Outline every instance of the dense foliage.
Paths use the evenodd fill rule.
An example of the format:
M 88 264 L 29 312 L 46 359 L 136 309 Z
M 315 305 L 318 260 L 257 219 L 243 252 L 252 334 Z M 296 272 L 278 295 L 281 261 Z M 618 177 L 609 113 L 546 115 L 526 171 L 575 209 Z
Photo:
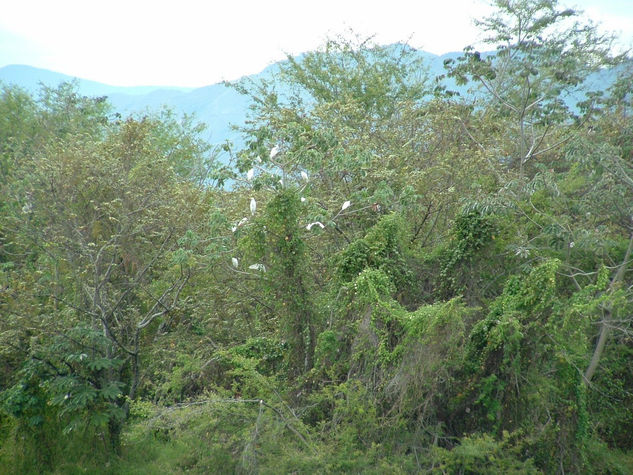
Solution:
M 495 0 L 496 13 L 479 22 L 495 52 L 483 54 L 468 46 L 460 58 L 446 62 L 447 77 L 471 89 L 467 95 L 427 76 L 416 52 L 403 45 L 386 47 L 344 38 L 327 42 L 321 50 L 284 62 L 274 81 L 233 84 L 252 101 L 242 148 L 224 147 L 232 162 L 222 166 L 216 151 L 199 139 L 200 127 L 190 118 L 176 119 L 170 112 L 124 118 L 110 112 L 106 98 L 80 97 L 69 83 L 32 97 L 15 86 L 0 89 L 0 471 L 8 473 L 338 473 L 631 473 L 633 469 L 633 197 L 633 74 L 629 57 L 612 53 L 609 37 L 601 36 L 574 11 L 561 9 L 555 0 Z M 620 75 L 600 90 L 589 82 L 607 69 Z

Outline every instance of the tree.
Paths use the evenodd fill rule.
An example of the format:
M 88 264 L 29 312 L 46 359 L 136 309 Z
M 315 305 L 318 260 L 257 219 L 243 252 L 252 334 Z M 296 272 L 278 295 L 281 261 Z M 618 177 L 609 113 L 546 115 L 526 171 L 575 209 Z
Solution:
M 465 48 L 465 54 L 456 61 L 447 60 L 449 75 L 457 79 L 459 85 L 473 80 L 485 94 L 486 112 L 501 116 L 508 128 L 507 149 L 509 164 L 522 175 L 526 166 L 536 157 L 542 156 L 568 141 L 591 114 L 582 114 L 590 108 L 586 95 L 592 92 L 587 79 L 602 68 L 618 64 L 624 57 L 612 55 L 613 36 L 600 34 L 592 23 L 578 20 L 580 11 L 559 8 L 558 0 L 494 0 L 495 13 L 475 23 L 488 34 L 483 44 L 496 46 L 496 51 L 491 54 L 482 53 L 471 47 Z
M 255 84 L 242 83 L 235 87 L 253 98 L 251 119 L 243 130 L 246 146 L 238 155 L 237 165 L 242 174 L 250 169 L 258 172 L 252 182 L 255 187 L 278 186 L 277 181 L 305 184 L 299 174 L 304 171 L 310 178 L 304 192 L 309 208 L 308 221 L 327 221 L 336 214 L 344 202 L 350 200 L 355 206 L 346 212 L 350 218 L 339 218 L 334 236 L 341 247 L 359 237 L 386 212 L 404 212 L 414 229 L 413 240 L 421 247 L 428 246 L 436 228 L 446 230 L 457 208 L 460 197 L 477 192 L 479 186 L 487 187 L 488 178 L 474 172 L 484 170 L 489 174 L 493 173 L 478 145 L 464 137 L 463 126 L 478 122 L 470 105 L 444 101 L 437 97 L 424 69 L 423 59 L 418 52 L 406 45 L 378 46 L 369 41 L 337 39 L 330 41 L 320 50 L 282 64 L 274 82 Z M 278 152 L 272 159 L 269 152 L 275 146 Z
M 113 446 L 118 447 L 121 427 L 130 400 L 135 400 L 142 375 L 142 359 L 153 338 L 168 330 L 183 289 L 189 280 L 194 268 L 192 255 L 198 229 L 192 225 L 206 213 L 205 195 L 190 179 L 189 164 L 200 160 L 208 149 L 191 137 L 195 132 L 159 118 L 130 119 L 118 124 L 107 124 L 93 132 L 83 123 L 76 132 L 54 131 L 55 139 L 46 141 L 33 155 L 22 158 L 16 179 L 8 188 L 14 201 L 14 213 L 4 217 L 3 228 L 9 230 L 14 255 L 22 255 L 23 268 L 8 272 L 13 284 L 27 278 L 32 285 L 16 284 L 16 297 L 3 302 L 3 311 L 12 318 L 3 322 L 2 340 L 23 357 L 23 375 L 37 375 L 31 381 L 18 378 L 7 394 L 7 404 L 19 413 L 19 392 L 30 390 L 31 384 L 45 384 L 44 398 L 68 416 L 66 429 L 71 430 L 82 421 L 100 432 L 104 430 Z M 75 124 L 73 113 L 84 119 L 81 105 L 76 111 L 67 111 L 69 123 Z M 73 103 L 72 95 L 62 102 Z

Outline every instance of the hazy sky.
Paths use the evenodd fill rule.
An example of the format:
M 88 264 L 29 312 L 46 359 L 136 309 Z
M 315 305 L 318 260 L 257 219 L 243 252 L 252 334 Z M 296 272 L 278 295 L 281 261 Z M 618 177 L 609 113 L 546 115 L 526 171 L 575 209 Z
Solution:
M 115 85 L 149 85 L 202 86 L 258 72 L 269 64 L 284 57 L 284 52 L 295 54 L 314 49 L 323 43 L 325 38 L 351 29 L 362 36 L 374 34 L 377 42 L 386 44 L 406 40 L 413 46 L 438 54 L 460 50 L 466 45 L 476 43 L 479 34 L 472 24 L 473 17 L 480 17 L 490 10 L 485 0 L 322 0 L 318 1 L 284 0 L 182 0 L 166 2 L 159 0 L 111 0 L 104 2 L 85 0 L 3 0 L 0 12 L 0 67 L 9 64 L 26 64 Z M 618 32 L 625 47 L 633 47 L 633 0 L 561 0 L 561 5 L 583 8 L 590 19 L 602 23 L 603 29 Z

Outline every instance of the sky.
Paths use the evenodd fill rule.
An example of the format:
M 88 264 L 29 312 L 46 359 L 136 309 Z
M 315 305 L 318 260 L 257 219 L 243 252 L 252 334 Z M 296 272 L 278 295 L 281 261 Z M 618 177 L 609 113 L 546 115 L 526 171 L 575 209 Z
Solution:
M 286 54 L 297 54 L 316 49 L 328 38 L 352 31 L 361 37 L 373 36 L 380 45 L 406 40 L 411 46 L 436 54 L 459 51 L 469 44 L 477 44 L 482 35 L 473 24 L 473 18 L 481 18 L 491 11 L 486 0 L 293 0 L 181 0 L 169 2 L 158 0 L 2 0 L 0 19 L 0 67 L 10 64 L 25 64 L 118 86 L 157 85 L 188 87 L 198 87 L 257 73 L 270 64 L 285 58 Z M 633 0 L 560 0 L 561 5 L 583 9 L 590 20 L 600 23 L 602 30 L 618 33 L 622 49 L 633 47 Z

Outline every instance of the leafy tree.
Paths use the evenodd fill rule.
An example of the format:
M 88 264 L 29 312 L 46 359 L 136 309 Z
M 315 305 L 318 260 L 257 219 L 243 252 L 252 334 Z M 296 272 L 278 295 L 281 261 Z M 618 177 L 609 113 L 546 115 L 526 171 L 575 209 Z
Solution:
M 280 324 L 280 333 L 289 346 L 288 360 L 291 376 L 297 376 L 312 368 L 316 341 L 316 321 L 318 313 L 311 300 L 306 246 L 301 236 L 300 217 L 302 206 L 298 192 L 289 187 L 276 193 L 267 204 L 264 217 L 256 223 L 253 235 L 245 245 L 251 248 L 250 255 L 255 262 L 254 270 L 262 275 L 263 289 L 267 295 L 263 297 L 269 304 Z
M 624 57 L 612 55 L 613 36 L 599 34 L 594 24 L 579 20 L 580 11 L 560 8 L 557 0 L 534 1 L 530 0 L 494 0 L 494 14 L 476 22 L 487 35 L 483 43 L 496 47 L 493 54 L 482 53 L 467 46 L 464 55 L 455 62 L 448 59 L 449 75 L 456 78 L 459 85 L 471 80 L 483 89 L 487 103 L 486 110 L 503 118 L 508 132 L 505 145 L 508 163 L 522 175 L 526 166 L 539 157 L 559 147 L 570 139 L 589 116 L 583 116 L 583 108 L 588 107 L 587 96 L 593 97 L 588 78 L 606 66 L 617 64 Z
M 12 317 L 3 323 L 3 341 L 23 355 L 25 368 L 36 361 L 37 373 L 46 390 L 43 396 L 52 404 L 60 407 L 60 415 L 69 414 L 66 429 L 71 431 L 76 417 L 88 411 L 101 428 L 104 419 L 113 445 L 118 446 L 122 419 L 129 399 L 135 399 L 142 374 L 141 360 L 152 335 L 162 334 L 169 326 L 181 293 L 193 270 L 192 252 L 195 233 L 190 224 L 205 213 L 204 195 L 172 167 L 170 148 L 198 152 L 194 147 L 173 141 L 167 133 L 156 135 L 161 129 L 152 125 L 154 121 L 129 119 L 120 125 L 76 135 L 56 130 L 61 137 L 44 145 L 40 152 L 24 159 L 19 171 L 20 180 L 10 190 L 21 208 L 3 221 L 15 240 L 11 245 L 28 263 L 21 273 L 8 271 L 10 285 L 18 281 L 17 297 L 4 302 L 4 311 Z M 15 393 L 29 388 L 18 378 L 6 401 L 9 408 L 16 399 Z M 174 123 L 163 123 L 162 129 L 175 136 Z M 30 286 L 18 283 L 23 278 L 30 279 Z M 72 95 L 63 103 L 74 103 Z M 187 137 L 188 132 L 185 128 L 180 133 Z M 77 112 L 84 119 L 81 106 Z M 181 171 L 187 163 L 181 160 Z
M 485 96 L 457 96 L 429 81 L 418 52 L 404 45 L 384 47 L 356 39 L 328 41 L 320 50 L 284 62 L 263 82 L 234 85 L 253 100 L 242 149 L 225 148 L 236 168 L 220 167 L 192 118 L 177 119 L 168 111 L 125 118 L 109 115 L 107 100 L 81 97 L 67 84 L 33 98 L 16 88 L 4 88 L 0 97 L 0 190 L 0 465 L 14 472 L 74 471 L 178 473 L 185 471 L 418 473 L 629 473 L 631 469 L 631 353 L 632 168 L 630 71 L 625 62 L 616 66 L 620 76 L 605 93 L 591 90 L 587 78 L 606 77 L 605 65 L 619 63 L 604 36 L 553 0 L 494 1 L 496 12 L 479 23 L 498 50 L 490 55 L 467 49 L 462 58 L 448 65 L 454 78 L 482 86 Z M 214 187 L 231 176 L 230 190 Z

